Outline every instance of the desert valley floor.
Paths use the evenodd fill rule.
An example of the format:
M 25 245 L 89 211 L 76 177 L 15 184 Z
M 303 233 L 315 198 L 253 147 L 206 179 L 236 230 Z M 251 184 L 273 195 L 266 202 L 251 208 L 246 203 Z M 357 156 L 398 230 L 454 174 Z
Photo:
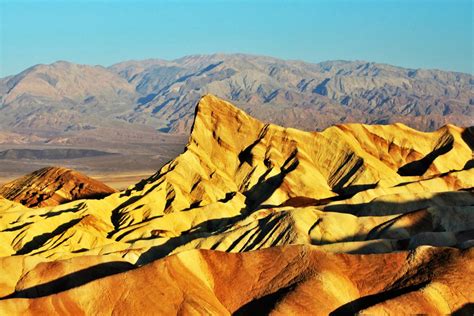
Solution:
M 244 315 L 267 314 L 322 315 L 373 314 L 472 314 L 474 309 L 474 129 L 447 125 L 433 132 L 421 132 L 401 124 L 383 125 L 339 124 L 319 132 L 310 132 L 263 123 L 225 101 L 207 94 L 198 103 L 188 142 L 184 150 L 153 175 L 121 191 L 75 171 L 63 168 L 45 168 L 0 186 L 0 247 L 0 315 L 58 315 L 183 314 Z

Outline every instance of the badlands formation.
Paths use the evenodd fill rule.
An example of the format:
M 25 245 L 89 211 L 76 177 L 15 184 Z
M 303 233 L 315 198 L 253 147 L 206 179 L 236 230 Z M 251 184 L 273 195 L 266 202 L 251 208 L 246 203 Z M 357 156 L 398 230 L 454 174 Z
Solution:
M 150 314 L 183 314 L 244 315 L 251 314 L 344 315 L 356 313 L 378 314 L 472 314 L 474 295 L 474 161 L 474 129 L 447 125 L 431 133 L 420 132 L 401 124 L 379 125 L 344 124 L 331 127 L 321 132 L 307 132 L 262 123 L 230 104 L 211 95 L 205 95 L 197 106 L 191 134 L 185 151 L 148 179 L 101 199 L 82 199 L 58 205 L 33 203 L 31 208 L 21 204 L 24 199 L 0 199 L 0 313 L 5 315 Z M 54 187 L 51 201 L 62 202 L 58 187 Z M 42 183 L 41 176 L 30 181 Z M 40 187 L 30 182 L 30 189 Z
M 29 207 L 34 207 L 55 206 L 64 203 L 80 199 L 101 198 L 107 196 L 117 191 L 102 183 L 73 170 L 55 167 L 48 167 L 36 171 L 23 177 L 0 186 L 0 195 L 9 200 L 17 202 Z

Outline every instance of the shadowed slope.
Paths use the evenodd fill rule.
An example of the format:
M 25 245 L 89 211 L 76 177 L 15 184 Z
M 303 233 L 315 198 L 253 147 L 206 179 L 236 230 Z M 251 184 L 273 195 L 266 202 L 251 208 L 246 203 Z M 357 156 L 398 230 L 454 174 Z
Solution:
M 474 170 L 469 164 L 473 156 L 464 128 L 448 125 L 432 133 L 423 133 L 399 124 L 389 126 L 352 124 L 331 127 L 322 132 L 305 132 L 260 122 L 232 105 L 208 94 L 197 105 L 194 123 L 185 151 L 152 176 L 121 192 L 114 193 L 100 200 L 88 199 L 75 201 L 57 206 L 34 209 L 0 198 L 0 260 L 8 297 L 0 303 L 0 309 L 19 313 L 45 310 L 66 313 L 123 310 L 127 313 L 141 307 L 165 314 L 251 312 L 264 305 L 270 310 L 282 313 L 307 313 L 316 310 L 322 313 L 372 310 L 376 314 L 387 306 L 394 311 L 410 294 L 421 307 L 409 306 L 415 312 L 450 313 L 467 303 L 465 297 L 470 288 L 460 281 L 462 274 L 469 275 L 472 263 L 472 248 L 474 240 Z M 126 261 L 140 268 L 106 277 L 107 273 L 98 273 L 84 283 L 69 282 L 69 276 L 95 270 L 91 265 L 73 265 L 63 271 L 64 260 L 74 261 L 93 257 L 100 271 L 102 262 Z M 14 297 L 34 295 L 39 289 L 43 294 L 33 300 L 19 300 Z M 410 176 L 399 173 L 405 166 L 415 166 Z M 329 253 L 376 254 L 368 256 L 333 255 Z M 424 245 L 459 248 L 461 250 L 421 247 Z M 43 267 L 51 267 L 52 274 L 44 273 Z M 91 293 L 105 293 L 90 300 Z M 226 254 L 215 251 L 238 252 L 244 254 Z M 311 246 L 286 247 L 294 244 Z M 59 300 L 63 306 L 51 304 Z
M 27 249 L 28 253 L 57 258 L 83 255 L 78 250 L 91 254 L 106 252 L 120 252 L 132 262 L 147 262 L 181 249 L 202 248 L 232 251 L 244 251 L 291 243 L 307 243 L 320 244 L 330 251 L 376 252 L 410 248 L 434 240 L 436 245 L 461 246 L 469 241 L 469 232 L 474 226 L 471 209 L 474 197 L 472 192 L 464 192 L 474 186 L 474 169 L 464 167 L 472 158 L 472 150 L 465 141 L 466 129 L 449 125 L 431 133 L 423 133 L 399 124 L 388 126 L 374 126 L 354 124 L 336 126 L 319 133 L 311 133 L 262 123 L 230 104 L 208 94 L 197 104 L 195 119 L 189 141 L 184 152 L 151 177 L 122 192 L 111 195 L 102 200 L 79 201 L 34 212 L 14 206 L 0 200 L 2 253 L 8 255 Z M 444 207 L 454 214 L 452 225 L 435 224 L 419 229 L 409 229 L 412 217 L 405 217 L 406 229 L 397 233 L 367 233 L 380 225 L 387 225 L 402 214 L 430 207 L 435 215 Z M 402 176 L 398 172 L 402 167 L 421 160 L 426 162 L 421 176 Z M 346 221 L 346 228 L 339 227 L 342 220 Z M 295 201 L 305 201 L 299 208 Z M 443 151 L 432 156 L 441 147 Z M 413 216 L 414 225 L 419 220 Z M 319 233 L 320 228 L 329 233 Z
M 374 314 L 386 311 L 405 314 L 421 313 L 446 314 L 460 309 L 474 299 L 471 285 L 466 276 L 472 275 L 473 251 L 424 247 L 415 251 L 381 255 L 358 255 L 330 254 L 305 246 L 286 246 L 239 254 L 233 254 L 211 251 L 191 251 L 168 257 L 134 270 L 91 281 L 79 287 L 58 288 L 59 293 L 44 296 L 44 292 L 33 294 L 33 300 L 14 299 L 33 290 L 28 288 L 0 301 L 0 312 L 8 314 L 63 313 L 72 314 L 82 313 L 89 314 L 99 312 L 109 315 L 115 311 L 126 314 L 137 312 L 165 315 L 180 313 L 215 314 L 244 314 L 256 312 L 261 313 L 263 303 L 266 311 L 278 314 L 291 314 L 334 315 L 360 312 Z M 100 264 L 90 269 L 101 269 Z

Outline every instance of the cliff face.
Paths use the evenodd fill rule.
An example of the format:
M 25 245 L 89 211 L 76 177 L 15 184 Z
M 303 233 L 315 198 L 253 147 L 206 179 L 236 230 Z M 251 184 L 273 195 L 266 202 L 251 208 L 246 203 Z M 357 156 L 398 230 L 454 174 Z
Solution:
M 17 202 L 29 207 L 38 207 L 53 206 L 80 199 L 86 199 L 101 198 L 117 191 L 102 183 L 70 169 L 55 167 L 48 167 L 36 171 L 21 178 L 5 184 L 0 187 L 0 195 L 9 200 Z
M 0 200 L 0 262 L 6 275 L 0 282 L 5 300 L 0 300 L 0 310 L 12 313 L 33 313 L 40 310 L 62 313 L 92 313 L 98 310 L 131 312 L 138 309 L 146 311 L 224 314 L 266 308 L 277 313 L 379 312 L 445 314 L 459 310 L 474 299 L 470 277 L 473 265 L 474 193 L 472 130 L 449 125 L 430 133 L 420 132 L 401 124 L 387 126 L 352 124 L 334 126 L 321 132 L 306 132 L 263 123 L 221 99 L 207 94 L 198 104 L 186 150 L 151 177 L 124 191 L 112 194 L 101 200 L 83 199 L 58 206 L 31 209 L 9 200 Z

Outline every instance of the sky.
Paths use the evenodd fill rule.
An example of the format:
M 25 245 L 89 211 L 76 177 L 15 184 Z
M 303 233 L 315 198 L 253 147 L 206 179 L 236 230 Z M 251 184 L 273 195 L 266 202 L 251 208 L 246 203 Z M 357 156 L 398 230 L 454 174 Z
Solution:
M 0 0 L 0 77 L 15 74 L 35 64 L 65 60 L 77 63 L 107 66 L 125 60 L 154 58 L 173 59 L 192 54 L 225 53 L 246 53 L 315 62 L 330 60 L 361 60 L 386 63 L 409 68 L 430 68 L 473 73 L 473 0 L 293 0 L 230 0 L 106 1 L 69 1 L 50 0 L 46 1 Z

